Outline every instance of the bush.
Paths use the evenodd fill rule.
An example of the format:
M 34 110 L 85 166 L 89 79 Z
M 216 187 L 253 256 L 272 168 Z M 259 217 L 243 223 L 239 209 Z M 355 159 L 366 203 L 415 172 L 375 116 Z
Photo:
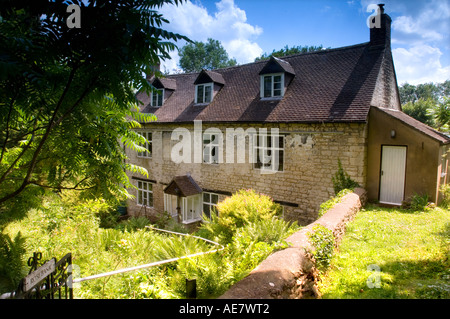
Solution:
M 338 170 L 336 173 L 332 178 L 333 185 L 335 194 L 336 195 L 341 191 L 345 189 L 349 189 L 353 190 L 355 187 L 359 187 L 359 184 L 350 178 L 349 174 L 345 172 L 342 166 L 340 159 L 338 159 Z
M 317 268 L 321 269 L 325 269 L 329 266 L 331 259 L 333 255 L 334 247 L 334 236 L 331 230 L 319 224 L 317 224 L 312 228 L 312 232 L 308 233 L 308 237 L 310 242 L 314 248 L 313 249 L 312 253 L 315 259 Z
M 410 208 L 414 211 L 425 211 L 429 210 L 431 206 L 429 202 L 429 198 L 427 194 L 421 195 L 415 194 L 411 199 Z
M 239 228 L 259 220 L 271 221 L 274 216 L 281 215 L 281 206 L 273 202 L 269 196 L 257 193 L 253 190 L 240 190 L 217 205 L 217 214 L 211 214 L 211 222 L 205 222 L 202 228 L 207 229 L 211 236 L 215 237 L 219 241 L 224 244 L 230 243 L 235 232 Z

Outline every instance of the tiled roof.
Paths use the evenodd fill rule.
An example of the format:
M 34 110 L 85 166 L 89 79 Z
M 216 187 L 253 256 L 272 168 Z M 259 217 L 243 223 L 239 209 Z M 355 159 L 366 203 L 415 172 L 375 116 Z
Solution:
M 186 197 L 202 193 L 202 190 L 190 175 L 183 175 L 181 176 L 175 176 L 171 182 L 164 190 L 165 193 L 173 195 L 178 196 Z
M 282 99 L 260 99 L 260 78 L 259 74 L 269 61 L 262 61 L 206 72 L 211 77 L 223 80 L 224 84 L 209 105 L 194 105 L 195 89 L 194 83 L 200 73 L 168 75 L 166 78 L 176 82 L 176 89 L 160 108 L 151 108 L 147 97 L 143 94 L 137 95 L 143 102 L 141 111 L 155 114 L 160 122 L 191 122 L 198 119 L 207 122 L 301 122 L 305 123 L 322 122 L 366 122 L 374 91 L 376 81 L 386 77 L 379 77 L 383 58 L 387 51 L 383 48 L 370 46 L 370 42 L 357 45 L 289 56 L 275 60 L 284 68 L 296 75 L 289 84 Z
M 407 125 L 414 128 L 419 131 L 428 136 L 444 144 L 450 143 L 450 137 L 441 132 L 438 131 L 415 119 L 401 111 L 391 109 L 383 108 L 378 107 L 377 109 L 397 119 Z

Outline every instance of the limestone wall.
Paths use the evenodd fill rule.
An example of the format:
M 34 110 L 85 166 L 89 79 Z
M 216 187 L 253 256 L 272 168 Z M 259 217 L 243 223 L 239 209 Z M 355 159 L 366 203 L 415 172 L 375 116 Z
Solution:
M 194 125 L 184 125 L 154 124 L 147 124 L 146 129 L 151 130 L 153 138 L 153 151 L 152 158 L 138 158 L 135 152 L 127 150 L 131 163 L 146 167 L 149 171 L 149 176 L 145 178 L 153 182 L 154 208 L 144 208 L 137 205 L 135 200 L 128 201 L 128 213 L 133 214 L 150 214 L 164 211 L 163 190 L 174 176 L 189 173 L 202 189 L 220 194 L 221 199 L 240 189 L 251 188 L 258 192 L 266 194 L 284 205 L 285 219 L 298 221 L 303 226 L 317 219 L 318 206 L 333 194 L 332 177 L 337 170 L 338 157 L 341 161 L 344 169 L 364 188 L 366 180 L 367 154 L 366 140 L 367 134 L 367 125 L 354 123 L 314 124 L 244 124 L 239 126 L 235 123 L 231 124 L 203 125 L 201 129 L 203 132 L 213 126 L 223 133 L 223 163 L 217 164 L 195 163 L 194 144 Z M 263 174 L 249 161 L 248 138 L 245 139 L 245 163 L 237 163 L 237 140 L 231 139 L 227 133 L 230 128 L 247 130 L 253 128 L 257 130 L 276 128 L 285 136 L 283 171 L 272 174 Z M 192 163 L 173 163 L 170 153 L 179 141 L 171 139 L 172 133 L 177 127 L 188 128 L 192 142 L 191 157 Z M 227 147 L 230 142 L 235 142 L 235 149 L 234 163 L 227 162 Z M 136 174 L 129 177 L 144 178 Z

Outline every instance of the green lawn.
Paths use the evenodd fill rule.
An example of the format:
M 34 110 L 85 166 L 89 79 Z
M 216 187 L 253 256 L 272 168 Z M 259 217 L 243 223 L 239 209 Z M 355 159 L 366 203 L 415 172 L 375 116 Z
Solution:
M 354 221 L 348 224 L 346 233 L 339 247 L 339 251 L 335 251 L 331 264 L 326 273 L 322 274 L 319 286 L 323 298 L 450 298 L 450 211 L 439 208 L 426 211 L 414 212 L 407 210 L 382 208 L 370 205 L 366 209 L 359 212 Z

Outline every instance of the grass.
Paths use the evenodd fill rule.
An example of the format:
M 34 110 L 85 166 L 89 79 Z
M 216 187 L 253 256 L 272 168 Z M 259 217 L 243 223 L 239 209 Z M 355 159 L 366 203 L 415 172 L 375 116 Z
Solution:
M 381 299 L 392 298 L 420 299 L 437 298 L 450 298 L 450 210 L 439 208 L 414 212 L 410 210 L 380 208 L 376 206 L 368 206 L 357 215 L 354 221 L 348 224 L 346 233 L 337 252 L 333 256 L 330 266 L 319 282 L 319 289 L 323 298 L 377 298 Z

